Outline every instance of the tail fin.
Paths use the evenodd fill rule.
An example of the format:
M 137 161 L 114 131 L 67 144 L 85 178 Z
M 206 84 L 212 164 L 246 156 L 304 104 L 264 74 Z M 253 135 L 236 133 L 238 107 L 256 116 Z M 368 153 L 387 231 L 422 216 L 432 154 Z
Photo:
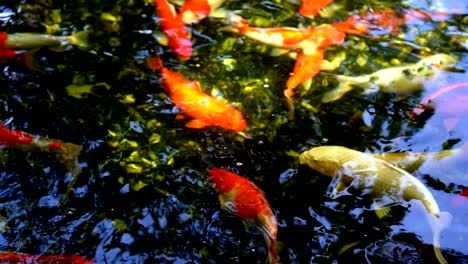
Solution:
M 347 93 L 353 89 L 353 87 L 349 82 L 345 81 L 344 82 L 344 78 L 338 78 L 342 76 L 337 76 L 340 83 L 336 88 L 326 93 L 323 97 L 321 101 L 325 103 L 331 102 L 339 99 Z
M 160 71 L 164 68 L 163 63 L 159 55 L 154 56 L 150 57 L 147 60 L 147 66 L 152 69 L 155 70 Z
M 77 46 L 84 49 L 89 48 L 89 44 L 88 39 L 89 33 L 85 31 L 74 32 L 70 37 L 69 35 L 68 39 L 69 43 L 74 46 Z
M 452 218 L 453 218 L 451 214 L 447 212 L 440 212 L 439 217 L 434 219 L 433 215 L 428 215 L 429 219 L 429 222 L 433 231 L 433 246 L 435 255 L 440 264 L 448 264 L 447 260 L 446 260 L 442 254 L 440 246 L 440 235 L 441 231 L 448 227 L 451 222 Z

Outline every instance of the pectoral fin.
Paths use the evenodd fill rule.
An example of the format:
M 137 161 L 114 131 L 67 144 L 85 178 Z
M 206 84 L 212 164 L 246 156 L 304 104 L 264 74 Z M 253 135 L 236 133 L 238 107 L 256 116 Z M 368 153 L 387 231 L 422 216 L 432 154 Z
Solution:
M 159 31 L 155 31 L 153 34 L 153 36 L 159 44 L 164 45 L 162 46 L 167 46 L 169 42 L 169 38 L 163 32 Z
M 380 219 L 384 218 L 390 211 L 391 210 L 390 206 L 384 204 L 377 201 L 374 201 L 373 204 L 373 209 L 374 209 L 377 216 Z
M 203 121 L 197 119 L 193 119 L 185 124 L 186 127 L 190 128 L 199 129 L 204 128 L 211 125 Z
M 342 82 L 344 83 L 341 83 L 334 89 L 328 92 L 323 96 L 322 101 L 324 103 L 326 103 L 334 101 L 339 99 L 354 88 L 349 84 L 351 83 L 346 82 Z

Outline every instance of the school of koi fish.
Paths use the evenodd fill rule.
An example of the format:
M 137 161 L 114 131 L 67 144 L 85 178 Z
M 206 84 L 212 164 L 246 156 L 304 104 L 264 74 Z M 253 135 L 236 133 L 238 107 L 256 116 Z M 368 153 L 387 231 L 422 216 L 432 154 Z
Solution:
M 451 73 L 464 72 L 458 65 L 460 58 L 454 54 L 423 52 L 417 55 L 418 60 L 380 69 L 373 72 L 355 76 L 344 73 L 338 74 L 343 59 L 328 56 L 327 48 L 342 45 L 350 36 L 358 38 L 379 39 L 375 31 L 384 32 L 392 37 L 398 35 L 409 22 L 417 20 L 442 22 L 458 12 L 428 12 L 416 9 L 394 10 L 384 10 L 372 9 L 365 13 L 354 14 L 339 22 L 324 23 L 311 27 L 258 27 L 235 11 L 223 9 L 224 0 L 187 0 L 179 6 L 166 0 L 155 0 L 153 8 L 161 33 L 157 38 L 162 47 L 154 47 L 156 52 L 145 57 L 146 73 L 160 77 L 158 85 L 164 90 L 176 110 L 175 120 L 189 120 L 184 123 L 185 128 L 200 131 L 212 127 L 247 138 L 252 137 L 248 133 L 249 121 L 242 109 L 217 96 L 210 94 L 196 81 L 185 77 L 162 60 L 175 55 L 183 64 L 190 62 L 197 52 L 190 31 L 207 18 L 222 22 L 219 33 L 237 35 L 242 41 L 270 47 L 274 56 L 287 55 L 296 61 L 283 85 L 284 106 L 289 121 L 297 120 L 296 109 L 305 106 L 296 102 L 301 90 L 308 91 L 315 77 L 321 73 L 331 76 L 337 87 L 324 91 L 317 103 L 323 105 L 338 102 L 348 96 L 365 96 L 373 94 L 391 94 L 404 98 L 425 90 L 426 83 Z M 372 200 L 371 208 L 379 219 L 385 219 L 392 214 L 393 206 L 416 203 L 426 218 L 432 232 L 433 255 L 429 258 L 442 264 L 453 263 L 454 256 L 447 257 L 441 237 L 452 221 L 451 213 L 441 210 L 436 197 L 426 185 L 424 179 L 413 175 L 425 163 L 451 159 L 463 159 L 467 156 L 468 144 L 463 141 L 460 147 L 438 152 L 385 152 L 376 154 L 364 152 L 338 145 L 318 144 L 291 154 L 299 164 L 306 165 L 300 169 L 309 174 L 315 173 L 332 178 L 329 190 L 322 192 L 337 200 L 341 196 L 366 196 Z M 211 164 L 204 169 L 209 171 L 204 177 L 218 193 L 220 206 L 246 223 L 255 227 L 262 235 L 266 246 L 268 263 L 281 263 L 280 256 L 288 246 L 276 240 L 282 227 L 275 215 L 276 211 L 271 207 L 266 194 L 247 176 L 241 176 L 221 165 Z M 23 152 L 38 152 L 45 153 L 54 158 L 65 167 L 71 179 L 60 204 L 66 204 L 83 169 L 80 161 L 81 145 L 39 135 L 34 135 L 10 125 L 11 120 L 0 125 L 0 145 L 5 148 Z M 52 34 L 0 32 L 0 60 L 6 64 L 19 61 L 23 65 L 33 71 L 42 72 L 34 58 L 33 51 L 43 48 L 56 52 L 68 51 L 74 47 L 86 50 L 93 45 L 88 32 L 80 31 L 68 36 L 56 36 Z M 422 122 L 436 112 L 454 115 L 445 123 L 447 131 L 453 129 L 468 112 L 468 95 L 449 97 L 451 92 L 468 89 L 468 82 L 446 84 L 419 102 L 408 117 L 400 132 L 405 135 L 416 122 Z M 16 252 L 0 253 L 0 263 L 93 263 L 106 261 L 97 259 L 92 260 L 75 255 L 32 255 Z M 327 11 L 340 8 L 340 4 L 330 0 L 320 1 L 303 0 L 294 11 L 307 19 L 313 20 L 321 16 L 328 17 Z M 468 186 L 450 199 L 452 208 L 468 208 Z M 342 248 L 339 254 L 343 254 L 361 242 L 358 241 Z M 93 93 L 90 89 L 86 88 L 86 93 Z

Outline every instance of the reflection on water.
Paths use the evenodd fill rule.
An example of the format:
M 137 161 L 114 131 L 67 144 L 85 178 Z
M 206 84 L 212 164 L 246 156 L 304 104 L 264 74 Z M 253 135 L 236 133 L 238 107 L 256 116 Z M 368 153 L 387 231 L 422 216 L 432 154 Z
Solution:
M 411 20 L 411 27 L 401 26 L 401 32 L 393 34 L 386 29 L 372 31 L 374 36 L 348 34 L 343 44 L 326 48 L 324 55 L 327 60 L 340 62 L 335 70 L 321 72 L 315 76 L 310 87 L 297 87 L 292 100 L 295 107 L 294 119 L 288 119 L 288 108 L 282 92 L 295 62 L 288 56 L 271 56 L 272 48 L 231 33 L 217 30 L 225 24 L 218 18 L 209 18 L 190 26 L 194 55 L 183 63 L 166 47 L 161 46 L 154 37 L 159 27 L 152 1 L 103 2 L 85 1 L 64 4 L 48 1 L 23 1 L 0 6 L 0 32 L 44 32 L 55 29 L 57 35 L 68 35 L 81 30 L 89 31 L 90 48 L 61 51 L 40 48 L 32 54 L 40 70 L 28 68 L 19 58 L 4 63 L 0 72 L 0 115 L 9 127 L 83 146 L 80 156 L 81 173 L 71 191 L 66 192 L 71 180 L 66 166 L 46 153 L 5 148 L 0 151 L 0 251 L 13 251 L 36 255 L 78 255 L 102 263 L 263 263 L 268 253 L 261 232 L 220 208 L 216 192 L 208 182 L 208 170 L 213 167 L 223 168 L 247 177 L 264 191 L 278 222 L 278 240 L 284 245 L 279 255 L 283 263 L 435 263 L 431 229 L 422 211 L 412 203 L 395 205 L 388 216 L 379 220 L 372 209 L 372 199 L 351 187 L 348 195 L 330 197 L 331 180 L 305 166 L 299 166 L 298 154 L 318 145 L 340 145 L 368 153 L 431 152 L 462 148 L 468 143 L 466 103 L 468 88 L 449 92 L 438 99 L 432 112 L 413 120 L 408 117 L 421 100 L 448 85 L 466 82 L 468 63 L 465 28 L 467 8 L 463 1 L 411 1 L 406 5 L 392 1 L 336 1 L 338 5 L 313 19 L 301 17 L 297 12 L 299 5 L 288 1 L 256 1 L 246 4 L 241 1 L 226 1 L 222 6 L 246 18 L 250 24 L 260 27 L 309 27 L 343 21 L 350 15 L 364 14 L 370 10 L 410 7 L 429 12 L 449 12 L 445 18 Z M 177 109 L 160 85 L 161 75 L 147 68 L 145 59 L 156 52 L 161 53 L 165 67 L 201 84 L 204 93 L 218 96 L 241 111 L 247 120 L 248 128 L 240 134 L 214 127 L 198 130 L 188 129 L 183 125 L 188 121 L 176 119 Z M 468 197 L 454 208 L 451 201 L 468 185 L 467 154 L 423 162 L 412 174 L 427 186 L 441 208 L 454 216 L 451 225 L 442 231 L 441 248 L 449 263 L 468 263 L 466 218 L 468 214 Z M 338 85 L 335 74 L 360 76 L 405 63 L 413 63 L 433 53 L 447 53 L 460 58 L 455 67 L 424 83 L 424 89 L 407 95 L 375 93 L 364 94 L 357 88 L 336 101 L 322 104 L 323 95 Z M 66 203 L 59 203 L 67 192 Z

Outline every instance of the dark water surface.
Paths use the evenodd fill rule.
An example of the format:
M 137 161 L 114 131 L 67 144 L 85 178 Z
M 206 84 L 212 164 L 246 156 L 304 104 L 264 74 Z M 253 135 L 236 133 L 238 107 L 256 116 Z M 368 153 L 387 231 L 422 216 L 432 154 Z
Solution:
M 0 6 L 0 30 L 10 32 L 46 32 L 42 23 L 60 25 L 59 35 L 66 35 L 78 30 L 89 30 L 92 47 L 88 51 L 76 48 L 62 52 L 41 49 L 35 53 L 43 72 L 34 71 L 17 62 L 2 64 L 0 74 L 0 117 L 9 127 L 81 145 L 83 149 L 79 158 L 82 172 L 65 204 L 59 204 L 66 191 L 70 177 L 63 165 L 45 153 L 25 153 L 11 149 L 1 150 L 0 175 L 0 251 L 14 251 L 32 254 L 76 254 L 103 263 L 264 263 L 267 252 L 262 236 L 255 228 L 244 226 L 239 218 L 219 208 L 216 192 L 208 182 L 208 170 L 213 167 L 224 168 L 249 178 L 265 192 L 279 223 L 278 240 L 285 244 L 279 255 L 283 263 L 435 263 L 432 248 L 432 231 L 419 207 L 412 203 L 394 207 L 390 216 L 380 221 L 369 207 L 371 201 L 364 196 L 344 196 L 332 199 L 327 195 L 330 179 L 298 163 L 297 154 L 319 145 L 340 145 L 366 152 L 438 151 L 460 147 L 468 142 L 468 110 L 439 107 L 430 117 L 412 122 L 404 133 L 400 133 L 412 110 L 422 98 L 447 85 L 467 81 L 467 5 L 461 1 L 411 1 L 405 7 L 401 1 L 340 1 L 346 6 L 331 17 L 303 18 L 297 12 L 298 5 L 287 1 L 228 1 L 223 5 L 262 27 L 309 26 L 340 21 L 360 10 L 408 7 L 439 11 L 453 11 L 446 21 L 418 21 L 402 28 L 402 33 L 373 39 L 349 35 L 343 45 L 326 48 L 326 58 L 346 55 L 342 64 L 335 72 L 317 74 L 309 91 L 299 88 L 293 100 L 296 107 L 295 120 L 289 120 L 283 90 L 294 62 L 291 58 L 270 56 L 270 48 L 230 33 L 217 31 L 224 23 L 213 17 L 191 27 L 194 55 L 183 63 L 168 49 L 140 30 L 159 30 L 153 1 L 11 1 L 18 3 Z M 223 98 L 243 112 L 249 122 L 244 135 L 217 128 L 195 130 L 184 127 L 186 121 L 174 119 L 177 110 L 159 84 L 160 75 L 146 68 L 145 59 L 156 52 L 161 53 L 166 67 L 200 82 L 204 91 Z M 357 90 L 332 103 L 320 104 L 322 93 L 338 85 L 332 74 L 361 75 L 394 65 L 394 61 L 413 62 L 426 53 L 448 53 L 460 57 L 457 70 L 448 72 L 427 83 L 424 90 L 403 98 L 393 94 L 362 94 Z M 468 197 L 456 208 L 450 203 L 468 184 L 467 157 L 425 165 L 413 174 L 429 188 L 442 210 L 453 214 L 452 224 L 442 232 L 441 245 L 444 255 L 450 263 L 468 263 Z M 98 85 L 90 93 L 71 96 L 67 90 L 70 85 Z M 468 87 L 454 92 L 451 98 L 468 98 Z

